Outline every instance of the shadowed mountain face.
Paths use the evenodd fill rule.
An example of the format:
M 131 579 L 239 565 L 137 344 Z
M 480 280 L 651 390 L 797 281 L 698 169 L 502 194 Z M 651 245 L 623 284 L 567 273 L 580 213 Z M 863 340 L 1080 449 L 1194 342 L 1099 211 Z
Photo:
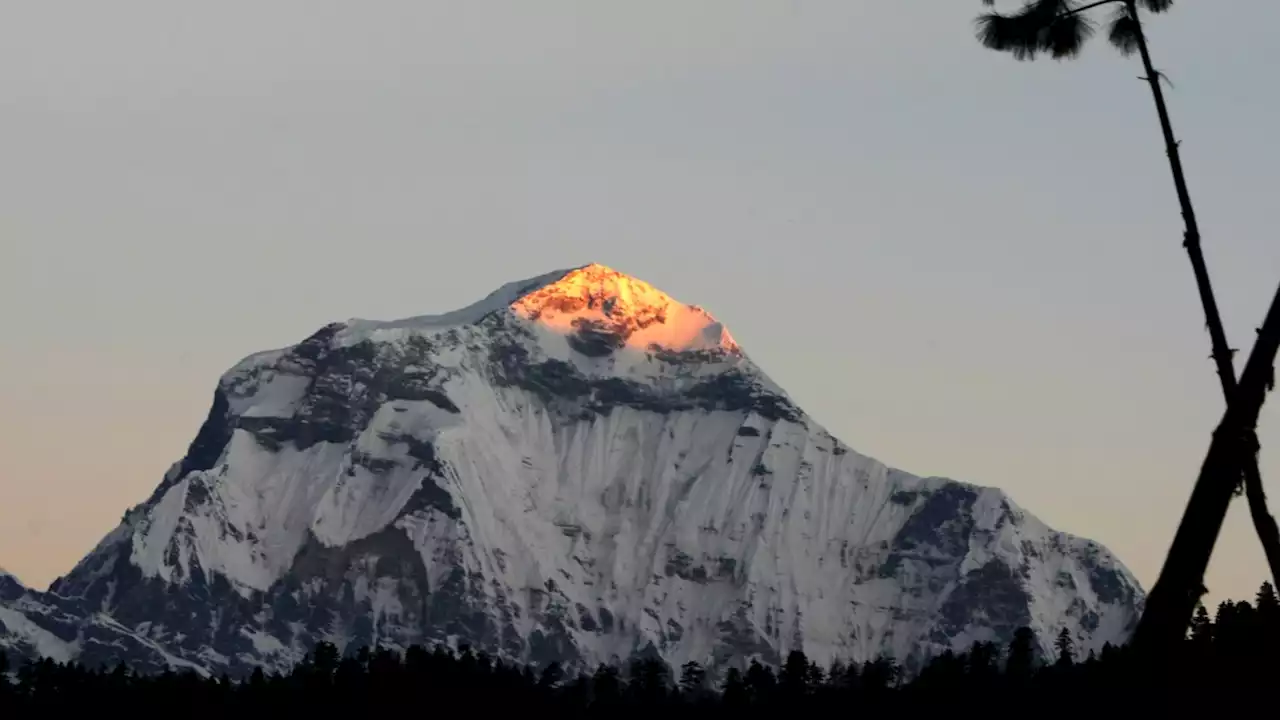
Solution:
M 721 668 L 757 657 L 775 663 L 797 647 L 819 662 L 893 655 L 910 668 L 945 648 L 965 649 L 976 640 L 1007 642 L 1019 625 L 1033 628 L 1045 647 L 1064 626 L 1085 649 L 1125 640 L 1144 596 L 1133 576 L 1101 545 L 1049 529 L 998 491 L 894 470 L 849 449 L 809 418 L 751 361 L 715 318 L 626 275 L 594 264 L 505 286 L 475 305 L 446 315 L 331 324 L 295 346 L 248 357 L 220 379 L 207 420 L 152 495 L 46 594 L 0 576 L 0 646 L 94 663 L 123 660 L 146 669 L 173 665 L 240 674 L 257 665 L 287 667 L 321 639 L 349 646 L 459 642 L 522 661 L 583 666 L 657 653 L 674 665 L 694 659 Z

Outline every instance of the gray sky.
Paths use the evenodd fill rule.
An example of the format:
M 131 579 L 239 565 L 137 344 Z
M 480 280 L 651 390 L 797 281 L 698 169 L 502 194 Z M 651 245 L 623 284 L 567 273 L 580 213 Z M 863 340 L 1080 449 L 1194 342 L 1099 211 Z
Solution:
M 1153 109 L 1136 67 L 1099 41 L 1080 62 L 1020 64 L 977 47 L 970 24 L 981 3 L 788 0 L 358 2 L 46 2 L 0 3 L 0 309 L 0 564 L 40 587 L 67 569 L 156 485 L 199 428 L 219 374 L 249 352 L 294 343 L 327 322 L 354 316 L 381 319 L 456 309 L 510 280 L 595 261 L 637 276 L 720 317 L 752 356 L 816 418 L 853 447 L 909 471 L 998 486 L 1054 526 L 1106 542 L 1149 585 L 1154 580 L 1222 407 Z M 1157 61 L 1173 82 L 1169 97 L 1229 334 L 1245 356 L 1280 273 L 1273 205 L 1280 165 L 1280 97 L 1271 70 L 1280 6 L 1261 0 L 1187 1 L 1148 27 Z M 1241 499 L 1231 515 L 1210 574 L 1213 597 L 1251 598 L 1266 572 Z M 1263 412 L 1263 475 L 1280 510 L 1280 399 Z

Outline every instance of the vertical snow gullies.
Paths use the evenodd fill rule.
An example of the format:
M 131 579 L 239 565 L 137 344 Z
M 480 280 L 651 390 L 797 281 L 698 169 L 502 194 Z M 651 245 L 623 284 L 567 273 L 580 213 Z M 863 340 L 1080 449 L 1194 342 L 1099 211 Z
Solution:
M 775 663 L 796 647 L 820 661 L 894 656 L 912 668 L 933 653 L 983 640 L 1007 641 L 1017 626 L 1032 626 L 1045 645 L 1065 626 L 1085 649 L 1123 640 L 1139 613 L 1144 595 L 1128 569 L 1098 544 L 1051 530 L 996 490 L 895 471 L 844 446 L 809 418 L 748 357 L 713 316 L 607 267 L 590 265 L 504 286 L 468 309 L 392 322 L 353 321 L 326 326 L 296 346 L 250 356 L 222 377 L 208 421 L 163 484 L 52 590 L 3 601 L 10 613 L 45 602 L 75 620 L 62 636 L 90 640 L 65 650 L 85 661 L 184 662 L 217 672 L 290 664 L 318 640 L 399 647 L 418 642 L 466 643 L 513 659 L 582 667 L 654 652 L 676 665 L 692 659 L 720 668 L 756 657 Z M 23 614 L 35 625 L 54 612 Z

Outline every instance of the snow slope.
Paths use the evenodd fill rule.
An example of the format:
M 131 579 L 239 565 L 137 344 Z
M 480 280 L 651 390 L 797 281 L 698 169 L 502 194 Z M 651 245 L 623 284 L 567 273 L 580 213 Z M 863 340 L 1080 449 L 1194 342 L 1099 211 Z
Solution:
M 714 317 L 615 270 L 591 265 L 506 285 L 473 306 L 451 313 L 387 322 L 356 320 L 327 326 L 297 345 L 248 357 L 221 378 L 207 422 L 155 492 L 53 588 L 49 597 L 128 640 L 65 651 L 107 660 L 144 653 L 152 664 L 185 662 L 213 671 L 288 665 L 316 641 L 403 646 L 416 642 L 465 643 L 520 660 L 581 666 L 653 652 L 676 664 L 694 659 L 720 667 L 758 657 L 773 663 L 797 646 L 819 661 L 893 656 L 912 667 L 944 648 L 963 649 L 976 640 L 1008 641 L 1016 627 L 1030 625 L 1046 647 L 1062 626 L 1086 649 L 1124 640 L 1139 613 L 1144 594 L 1125 566 L 1098 544 L 1050 529 L 997 490 L 903 473 L 849 449 L 806 415 L 753 363 Z

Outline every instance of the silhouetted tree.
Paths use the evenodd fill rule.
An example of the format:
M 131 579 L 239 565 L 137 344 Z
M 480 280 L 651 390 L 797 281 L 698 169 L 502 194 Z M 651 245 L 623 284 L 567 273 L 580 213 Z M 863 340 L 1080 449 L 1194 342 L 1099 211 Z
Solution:
M 682 666 L 679 684 L 681 692 L 689 696 L 698 696 L 706 689 L 706 672 L 702 665 L 695 661 L 689 661 Z
M 892 658 L 882 657 L 865 665 L 861 675 L 861 685 L 864 690 L 873 694 L 883 692 L 896 687 L 901 675 L 901 668 Z
M 860 666 L 856 663 L 851 662 L 838 668 L 834 663 L 829 673 L 829 680 L 835 687 L 848 693 L 853 693 L 859 690 L 861 684 L 860 675 Z
M 926 709 L 959 713 L 986 706 L 990 698 L 1079 714 L 1072 702 L 1121 701 L 1148 708 L 1184 711 L 1218 691 L 1247 703 L 1267 696 L 1280 667 L 1272 638 L 1277 630 L 1275 590 L 1269 583 L 1260 588 L 1254 602 L 1222 601 L 1214 619 L 1199 609 L 1195 626 L 1179 651 L 1179 669 L 1168 675 L 1125 649 L 1107 645 L 1078 663 L 1070 633 L 1059 633 L 1055 645 L 1062 662 L 1043 667 L 1036 663 L 1036 638 L 1028 628 L 1016 629 L 1003 665 L 999 646 L 989 642 L 975 643 L 967 653 L 942 652 L 911 677 L 902 675 L 896 664 L 884 658 L 864 665 L 834 661 L 826 673 L 800 654 L 788 655 L 778 672 L 756 659 L 747 674 L 730 668 L 719 692 L 706 682 L 708 671 L 695 661 L 680 667 L 680 692 L 670 692 L 670 668 L 653 656 L 630 663 L 627 682 L 622 681 L 617 667 L 601 664 L 593 677 L 579 673 L 565 682 L 561 666 L 549 665 L 541 672 L 464 647 L 457 655 L 445 647 L 410 647 L 403 653 L 388 648 L 352 649 L 345 657 L 335 658 L 336 647 L 319 644 L 287 673 L 267 673 L 259 668 L 240 681 L 225 676 L 204 678 L 188 670 L 137 675 L 119 663 L 111 671 L 44 659 L 20 663 L 15 684 L 0 683 L 0 717 L 68 717 L 124 710 L 132 714 L 164 714 L 204 720 L 292 715 L 377 714 L 429 700 L 433 707 L 463 707 L 479 717 L 520 715 L 580 718 L 765 716 L 782 713 L 822 717 L 848 714 L 916 716 Z M 331 671 L 332 685 L 323 681 Z
M 564 675 L 563 669 L 561 665 L 558 661 L 553 661 L 544 668 L 540 676 L 539 683 L 539 687 L 544 690 L 552 690 L 558 687 Z
M 593 706 L 604 707 L 615 707 L 621 704 L 623 696 L 622 692 L 623 688 L 617 668 L 608 665 L 600 664 L 597 669 L 592 679 Z
M 1201 237 L 1180 158 L 1180 154 L 1160 82 L 1160 73 L 1154 68 L 1142 24 L 1142 12 L 1163 13 L 1172 8 L 1173 0 L 1030 0 L 1017 12 L 1006 14 L 991 12 L 978 17 L 978 39 L 988 48 L 1011 53 L 1018 60 L 1031 60 L 1043 53 L 1057 59 L 1076 57 L 1097 26 L 1090 15 L 1107 7 L 1113 11 L 1108 21 L 1108 40 L 1125 56 L 1138 52 L 1156 109 L 1184 224 L 1184 246 L 1191 262 L 1211 341 L 1212 355 L 1226 402 L 1232 402 L 1237 385 L 1231 350 L 1228 344 L 1201 248 Z M 1239 456 L 1231 479 L 1242 477 L 1252 520 L 1260 540 L 1274 581 L 1280 582 L 1280 530 L 1268 510 L 1257 462 L 1257 440 L 1250 432 L 1230 449 Z M 1197 552 L 1177 561 L 1190 564 L 1184 584 L 1168 592 L 1180 595 L 1197 591 L 1205 569 L 1195 570 Z M 1217 534 L 1196 539 L 1200 545 L 1208 543 L 1210 553 Z M 1180 621 L 1184 628 L 1191 611 L 1189 606 Z M 983 5 L 994 6 L 994 0 L 983 0 Z M 1158 609 L 1163 600 L 1156 597 Z
M 645 706 L 656 706 L 666 700 L 669 690 L 671 670 L 664 661 L 656 657 L 648 657 L 631 662 L 628 681 L 629 698 L 635 703 Z
M 722 696 L 724 705 L 731 710 L 740 710 L 749 706 L 751 698 L 741 671 L 737 668 L 731 668 L 727 671 L 722 690 Z
M 781 670 L 778 675 L 779 689 L 785 697 L 792 701 L 806 694 L 809 689 L 809 662 L 806 655 L 800 650 L 792 650 L 788 655 Z
M 929 661 L 913 684 L 918 692 L 925 695 L 936 695 L 961 688 L 967 683 L 966 673 L 969 659 L 966 654 L 957 655 L 952 649 L 947 649 Z
M 1009 648 L 1006 664 L 1006 674 L 1012 680 L 1019 683 L 1025 682 L 1031 678 L 1034 667 L 1036 653 L 1035 650 L 1036 640 L 1034 632 L 1028 627 L 1020 627 L 1015 632 Z
M 1264 582 L 1255 597 L 1255 608 L 1259 615 L 1270 619 L 1280 615 L 1280 599 L 1278 599 L 1274 586 L 1269 582 Z
M 1190 633 L 1190 638 L 1196 652 L 1201 653 L 1209 652 L 1212 642 L 1213 624 L 1204 605 L 1199 603 L 1191 624 Z
M 12 691 L 9 676 L 9 659 L 3 648 L 0 648 L 0 709 L 6 708 L 12 701 Z
M 754 658 L 749 665 L 745 677 L 745 686 L 752 703 L 761 703 L 772 699 L 776 685 L 776 676 L 772 668 L 763 665 Z
M 339 650 L 333 643 L 323 641 L 316 644 L 312 654 L 314 670 L 326 680 L 331 679 L 336 670 L 341 657 Z
M 578 674 L 574 680 L 563 687 L 559 693 L 562 708 L 577 711 L 587 708 L 590 702 L 592 691 L 592 679 L 584 674 Z
M 1067 628 L 1063 627 L 1058 634 L 1054 644 L 1057 655 L 1056 665 L 1060 666 L 1070 666 L 1074 664 L 1074 642 Z
M 971 682 L 991 684 L 999 673 L 999 649 L 994 643 L 978 641 L 974 643 L 969 652 L 966 670 Z

